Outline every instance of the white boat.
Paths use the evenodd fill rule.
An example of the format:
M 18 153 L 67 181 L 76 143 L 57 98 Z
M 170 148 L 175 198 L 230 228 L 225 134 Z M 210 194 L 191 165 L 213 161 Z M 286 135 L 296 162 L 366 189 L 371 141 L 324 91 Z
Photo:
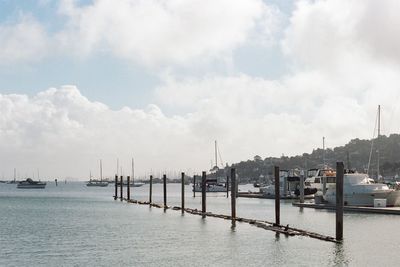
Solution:
M 227 187 L 226 183 L 220 183 L 216 180 L 218 179 L 207 179 L 206 182 L 206 192 L 226 192 L 227 190 L 226 185 Z M 196 192 L 202 192 L 202 183 L 200 180 L 199 182 L 193 185 L 193 191 Z
M 343 189 L 344 205 L 355 206 L 374 206 L 374 199 L 386 199 L 386 206 L 400 206 L 400 190 L 390 189 L 387 184 L 379 183 L 375 183 L 367 174 L 355 173 L 344 174 Z M 336 204 L 336 183 L 328 186 L 326 194 L 324 195 L 324 199 L 331 204 Z
M 34 181 L 30 178 L 28 178 L 24 181 L 22 181 L 17 184 L 17 188 L 20 189 L 44 189 L 46 185 L 46 182 Z
M 322 169 L 309 169 L 307 173 L 307 177 L 305 180 L 305 185 L 306 187 L 315 188 L 319 191 L 323 191 L 323 179 L 326 178 L 326 181 L 327 187 L 331 184 L 335 184 L 336 180 L 336 171 L 330 168 L 324 168 Z
M 100 159 L 100 180 L 92 180 L 92 176 L 90 171 L 90 179 L 86 186 L 93 187 L 106 187 L 108 186 L 108 182 L 102 180 L 102 162 Z

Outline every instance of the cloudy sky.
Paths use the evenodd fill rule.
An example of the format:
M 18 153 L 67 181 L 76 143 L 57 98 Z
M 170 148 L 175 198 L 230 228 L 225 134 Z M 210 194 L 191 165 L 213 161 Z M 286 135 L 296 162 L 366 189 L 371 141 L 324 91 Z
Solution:
M 90 169 L 96 175 L 98 171 L 98 160 L 102 159 L 106 176 L 115 174 L 117 157 L 125 174 L 129 174 L 130 160 L 134 156 L 137 175 L 169 171 L 198 172 L 209 169 L 213 155 L 213 142 L 217 139 L 224 164 L 250 159 L 257 154 L 263 157 L 301 154 L 322 146 L 322 136 L 326 137 L 327 147 L 343 145 L 353 138 L 369 139 L 373 136 L 377 105 L 382 105 L 382 129 L 383 134 L 398 133 L 400 129 L 400 36 L 400 2 L 396 0 L 329 0 L 319 1 L 263 0 L 95 0 L 91 1 L 55 0 L 26 1 L 0 0 L 0 173 L 6 178 L 12 177 L 14 166 L 21 177 L 40 171 L 42 177 L 72 177 L 87 179 Z

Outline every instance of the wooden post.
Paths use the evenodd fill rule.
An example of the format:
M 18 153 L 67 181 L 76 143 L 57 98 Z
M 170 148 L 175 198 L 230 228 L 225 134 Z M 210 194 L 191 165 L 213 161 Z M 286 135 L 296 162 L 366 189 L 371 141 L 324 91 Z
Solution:
M 163 176 L 163 191 L 164 205 L 164 209 L 166 209 L 167 205 L 167 187 L 166 182 L 167 184 L 167 178 L 165 173 Z
M 287 181 L 287 177 L 285 177 L 287 176 L 283 177 L 283 196 L 286 197 L 287 197 L 287 186 L 288 188 Z
M 120 176 L 120 200 L 123 201 L 123 176 Z
M 152 181 L 153 183 L 152 179 L 153 181 L 153 177 L 154 176 L 150 175 L 150 179 L 149 190 L 149 202 L 151 205 L 152 201 Z
M 228 199 L 229 195 L 229 175 L 227 175 L 226 180 L 227 178 L 226 183 L 226 196 Z
M 343 240 L 343 189 L 344 167 L 344 166 L 343 162 L 337 162 L 336 171 L 336 240 L 341 241 Z
M 275 223 L 276 225 L 280 225 L 280 186 L 279 181 L 279 167 L 277 166 L 274 167 L 275 185 Z
M 236 190 L 233 189 L 236 188 L 236 175 L 235 168 L 231 168 L 231 205 L 231 216 L 232 222 L 235 222 L 236 216 Z
M 193 197 L 195 197 L 195 193 L 196 183 L 196 175 L 194 175 L 193 178 Z
M 304 182 L 305 178 L 304 171 L 302 171 L 300 177 L 300 189 L 299 187 L 300 193 L 300 203 L 304 203 Z
M 322 178 L 322 191 L 323 195 L 325 195 L 327 188 L 327 178 L 325 174 L 324 174 Z
M 117 193 L 118 189 L 118 177 L 119 176 L 115 175 L 115 189 L 114 200 L 118 199 L 117 198 L 118 192 Z
M 130 176 L 127 176 L 127 200 L 130 200 Z
M 185 184 L 184 177 L 185 179 L 185 174 L 183 171 L 181 174 L 181 210 L 182 214 L 184 213 L 185 203 L 185 192 L 184 188 Z
M 205 218 L 206 208 L 206 173 L 204 170 L 202 173 L 202 217 Z

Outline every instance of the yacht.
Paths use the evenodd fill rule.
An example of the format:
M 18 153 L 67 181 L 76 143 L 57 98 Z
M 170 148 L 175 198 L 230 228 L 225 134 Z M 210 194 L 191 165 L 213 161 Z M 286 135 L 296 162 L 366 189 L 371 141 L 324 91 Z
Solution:
M 374 206 L 374 199 L 386 199 L 386 206 L 400 206 L 400 190 L 390 189 L 387 184 L 379 183 L 375 183 L 375 181 L 366 174 L 358 173 L 348 173 L 344 174 L 343 189 L 344 205 L 355 206 Z M 324 198 L 328 203 L 332 204 L 336 204 L 336 184 L 332 184 L 327 187 L 327 191 L 324 196 Z
M 18 182 L 17 187 L 17 188 L 22 189 L 44 189 L 46 185 L 46 182 L 34 181 L 30 178 L 28 178 L 24 181 Z
M 324 168 L 322 169 L 309 169 L 307 173 L 307 177 L 305 180 L 305 187 L 314 188 L 315 188 L 319 191 L 323 191 L 323 178 L 326 177 L 326 181 L 327 187 L 331 184 L 335 184 L 336 180 L 336 171 L 330 168 Z

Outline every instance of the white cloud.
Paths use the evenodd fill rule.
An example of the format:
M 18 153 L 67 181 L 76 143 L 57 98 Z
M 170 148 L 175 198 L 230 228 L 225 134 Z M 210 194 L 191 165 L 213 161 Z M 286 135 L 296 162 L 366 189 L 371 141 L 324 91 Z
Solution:
M 23 62 L 28 62 L 37 61 L 43 58 L 47 54 L 48 42 L 46 31 L 39 22 L 30 16 L 22 15 L 18 22 L 15 24 L 0 24 L 0 65 L 5 65 Z
M 207 59 L 220 58 L 230 54 L 237 47 L 246 42 L 252 32 L 257 27 L 262 28 L 263 39 L 268 39 L 278 26 L 277 10 L 265 5 L 261 0 L 213 1 L 192 0 L 188 1 L 177 0 L 169 1 L 162 0 L 142 1 L 122 0 L 124 1 L 99 0 L 85 6 L 76 6 L 73 1 L 64 1 L 59 11 L 69 17 L 69 26 L 58 37 L 66 47 L 72 46 L 79 53 L 87 54 L 100 50 L 105 49 L 118 56 L 151 65 L 168 64 L 186 64 L 194 60 L 203 61 Z

